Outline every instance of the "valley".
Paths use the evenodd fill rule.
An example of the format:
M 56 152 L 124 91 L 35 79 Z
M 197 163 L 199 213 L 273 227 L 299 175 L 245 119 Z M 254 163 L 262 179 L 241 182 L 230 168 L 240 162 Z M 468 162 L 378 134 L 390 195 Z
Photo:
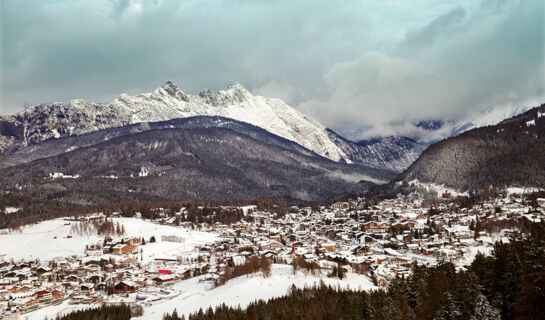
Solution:
M 294 285 L 299 288 L 315 286 L 319 283 L 358 290 L 385 288 L 395 278 L 408 276 L 413 265 L 431 266 L 449 260 L 462 270 L 466 269 L 478 253 L 489 255 L 496 241 L 507 242 L 515 232 L 528 232 L 531 223 L 545 219 L 545 197 L 529 201 L 530 194 L 520 194 L 507 191 L 471 207 L 461 206 L 454 197 L 429 206 L 423 190 L 370 205 L 362 198 L 319 207 L 290 207 L 285 211 L 267 209 L 261 205 L 223 208 L 243 212 L 240 221 L 228 224 L 200 222 L 190 217 L 195 213 L 206 221 L 216 217 L 220 209 L 188 206 L 176 211 L 163 208 L 153 208 L 153 219 L 147 219 L 137 210 L 134 217 L 122 217 L 118 211 L 107 215 L 100 212 L 79 217 L 50 220 L 12 230 L 1 230 L 0 235 L 1 244 L 0 293 L 5 308 L 4 315 L 21 314 L 24 319 L 54 318 L 58 314 L 108 304 L 127 304 L 145 319 L 155 319 L 175 309 L 185 315 L 222 304 L 243 307 L 256 299 L 266 299 L 282 296 Z M 104 236 L 99 230 L 111 230 Z M 105 225 L 112 225 L 110 229 L 101 228 Z

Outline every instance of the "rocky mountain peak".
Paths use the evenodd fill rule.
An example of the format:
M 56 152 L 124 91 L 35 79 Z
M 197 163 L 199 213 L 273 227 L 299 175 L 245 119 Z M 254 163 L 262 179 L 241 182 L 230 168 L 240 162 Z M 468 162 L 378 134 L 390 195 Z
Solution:
M 189 101 L 189 98 L 181 91 L 177 85 L 170 81 L 167 81 L 159 88 L 163 90 L 171 96 L 181 101 Z
M 241 92 L 245 93 L 249 93 L 249 92 L 241 83 L 237 82 L 233 82 L 229 84 L 227 89 L 229 90 Z
M 201 97 L 204 101 L 206 103 L 212 105 L 217 105 L 217 99 L 216 94 L 209 89 L 204 89 L 199 93 L 199 97 Z

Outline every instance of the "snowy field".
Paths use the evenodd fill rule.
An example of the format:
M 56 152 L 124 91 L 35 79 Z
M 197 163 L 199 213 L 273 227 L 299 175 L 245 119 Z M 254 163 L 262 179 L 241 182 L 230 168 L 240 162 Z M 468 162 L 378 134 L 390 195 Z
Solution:
M 64 302 L 58 305 L 54 305 L 42 308 L 32 312 L 25 314 L 21 315 L 21 320 L 34 320 L 55 319 L 56 315 L 61 315 L 69 313 L 74 311 L 81 310 L 93 307 L 96 307 L 93 305 L 79 305 L 69 304 L 69 300 L 65 300 Z
M 66 257 L 72 255 L 84 255 L 86 245 L 101 242 L 104 238 L 95 234 L 87 235 L 78 235 L 71 232 L 71 225 L 77 222 L 55 219 L 24 227 L 21 232 L 16 231 L 7 233 L 5 229 L 0 235 L 0 256 L 5 254 L 5 259 L 34 259 L 38 258 L 43 261 L 58 257 Z M 114 223 L 118 222 L 125 226 L 125 237 L 144 237 L 147 242 L 151 236 L 155 236 L 157 243 L 142 246 L 144 261 L 149 260 L 160 254 L 173 255 L 193 250 L 196 245 L 201 245 L 215 241 L 217 237 L 215 233 L 194 231 L 179 227 L 160 225 L 134 218 L 114 218 Z M 161 242 L 161 235 L 174 235 L 182 237 L 187 241 L 183 243 Z M 71 238 L 67 238 L 70 234 Z
M 225 285 L 209 290 L 206 284 L 199 281 L 201 277 L 192 278 L 175 284 L 172 288 L 182 291 L 180 295 L 170 300 L 160 301 L 144 309 L 144 316 L 136 319 L 161 319 L 164 313 L 170 313 L 176 308 L 179 315 L 192 313 L 202 308 L 214 307 L 223 303 L 230 306 L 239 306 L 244 307 L 255 300 L 264 299 L 264 300 L 285 295 L 293 284 L 300 288 L 313 285 L 319 283 L 321 278 L 328 285 L 339 286 L 345 288 L 366 290 L 377 289 L 368 278 L 362 275 L 349 273 L 345 279 L 329 278 L 325 275 L 321 277 L 309 275 L 299 272 L 294 276 L 292 266 L 286 265 L 271 265 L 272 276 L 265 278 L 258 274 L 243 276 L 228 281 Z

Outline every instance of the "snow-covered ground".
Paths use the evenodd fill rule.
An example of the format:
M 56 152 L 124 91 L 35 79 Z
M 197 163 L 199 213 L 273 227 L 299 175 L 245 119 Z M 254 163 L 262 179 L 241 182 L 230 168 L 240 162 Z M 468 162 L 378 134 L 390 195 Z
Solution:
M 429 191 L 436 192 L 438 197 L 441 198 L 443 193 L 450 193 L 452 197 L 463 196 L 469 196 L 469 191 L 461 192 L 443 185 L 439 185 L 432 183 L 423 183 L 416 179 L 413 180 L 409 181 L 408 184 L 414 186 L 423 188 Z
M 0 256 L 4 254 L 6 259 L 32 259 L 49 260 L 56 257 L 64 257 L 76 254 L 84 255 L 86 245 L 101 242 L 104 238 L 95 234 L 88 234 L 79 235 L 71 232 L 71 225 L 78 222 L 55 219 L 24 227 L 21 232 L 16 231 L 0 234 Z M 158 242 L 142 246 L 144 262 L 160 254 L 176 255 L 181 252 L 191 251 L 197 245 L 201 245 L 215 241 L 216 234 L 208 232 L 201 232 L 173 226 L 161 225 L 138 219 L 130 218 L 114 218 L 114 223 L 120 222 L 125 228 L 125 237 L 143 237 L 147 242 L 152 235 Z M 161 235 L 175 235 L 185 238 L 185 243 L 161 242 Z M 70 234 L 71 238 L 67 238 Z
M 509 187 L 505 190 L 507 191 L 507 196 L 510 196 L 514 194 L 524 195 L 525 194 L 529 194 L 535 192 L 543 191 L 545 189 L 541 188 L 523 187 Z
M 150 306 L 144 307 L 144 316 L 137 318 L 142 320 L 153 319 L 161 319 L 164 313 L 170 313 L 175 309 L 181 314 L 187 315 L 196 311 L 223 304 L 231 306 L 238 306 L 245 307 L 252 302 L 261 299 L 265 300 L 286 295 L 293 284 L 299 288 L 308 287 L 319 284 L 321 280 L 327 285 L 356 290 L 368 290 L 377 289 L 366 276 L 350 273 L 346 274 L 346 279 L 328 278 L 325 272 L 320 276 L 315 276 L 299 271 L 294 275 L 290 265 L 271 265 L 271 277 L 265 278 L 259 273 L 243 276 L 230 280 L 224 285 L 211 289 L 209 284 L 202 282 L 203 276 L 196 277 L 181 281 L 172 286 L 169 290 L 176 293 L 173 298 L 156 301 Z M 80 309 L 97 307 L 99 305 L 71 305 L 66 301 L 59 305 L 46 307 L 24 315 L 21 318 L 27 320 L 41 320 L 46 317 L 55 319 L 56 315 L 65 314 Z M 127 301 L 136 301 L 136 295 L 132 293 Z
M 63 315 L 74 311 L 81 310 L 89 308 L 93 308 L 96 305 L 82 305 L 70 304 L 68 299 L 64 301 L 64 302 L 58 305 L 53 305 L 45 307 L 21 316 L 21 320 L 35 320 L 54 319 L 58 315 Z
M 464 250 L 464 254 L 462 258 L 455 261 L 454 262 L 457 267 L 461 267 L 469 265 L 472 263 L 478 253 L 483 253 L 486 257 L 490 255 L 493 249 L 492 245 L 487 246 L 483 245 L 482 246 L 478 246 L 468 247 Z
M 272 265 L 270 277 L 264 278 L 259 274 L 255 274 L 239 277 L 231 280 L 222 286 L 208 290 L 207 284 L 198 281 L 203 277 L 197 277 L 182 281 L 173 286 L 173 289 L 182 291 L 180 295 L 170 300 L 160 301 L 144 309 L 144 316 L 137 319 L 160 319 L 164 313 L 171 313 L 175 308 L 181 314 L 187 315 L 203 308 L 203 310 L 210 306 L 214 307 L 223 303 L 230 306 L 239 306 L 244 307 L 256 300 L 263 299 L 265 300 L 286 295 L 292 284 L 300 288 L 313 285 L 319 283 L 321 278 L 327 285 L 339 286 L 345 288 L 366 290 L 377 289 L 367 277 L 358 274 L 348 273 L 346 279 L 329 278 L 325 275 L 321 276 L 306 275 L 302 272 L 298 272 L 294 276 L 291 265 Z

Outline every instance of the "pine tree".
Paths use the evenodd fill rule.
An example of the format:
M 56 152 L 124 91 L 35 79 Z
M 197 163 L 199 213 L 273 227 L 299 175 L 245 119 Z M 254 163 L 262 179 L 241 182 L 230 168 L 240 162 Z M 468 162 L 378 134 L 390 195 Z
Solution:
M 477 297 L 474 312 L 470 319 L 471 320 L 501 320 L 501 317 L 499 311 L 492 307 L 490 305 L 488 301 L 484 295 L 480 294 Z
M 461 313 L 458 308 L 459 307 L 455 304 L 455 300 L 449 292 L 444 296 L 442 307 L 437 311 L 435 315 L 434 320 L 456 320 L 460 319 Z

